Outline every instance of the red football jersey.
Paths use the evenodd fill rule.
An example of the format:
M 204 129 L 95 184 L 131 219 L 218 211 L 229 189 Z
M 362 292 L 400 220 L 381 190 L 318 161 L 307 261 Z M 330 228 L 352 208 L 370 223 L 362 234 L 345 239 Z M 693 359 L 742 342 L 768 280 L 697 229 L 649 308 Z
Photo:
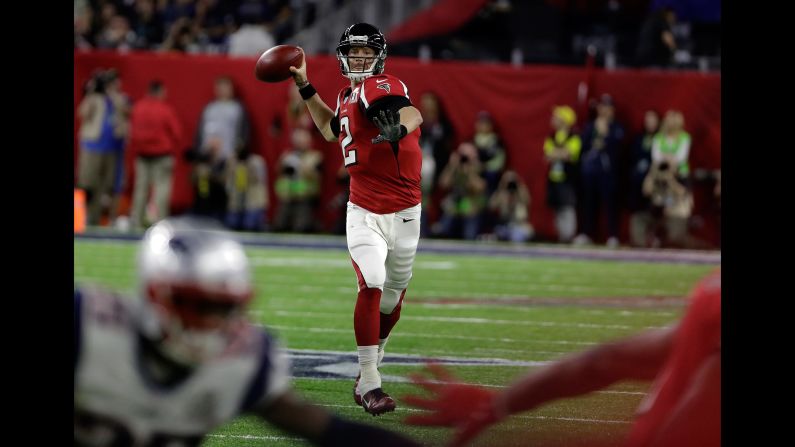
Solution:
M 677 331 L 671 353 L 644 400 L 641 404 L 627 443 L 628 446 L 647 446 L 652 439 L 664 439 L 664 445 L 711 447 L 720 447 L 720 379 L 716 375 L 716 369 L 701 368 L 709 362 L 719 361 L 721 333 L 721 279 L 719 270 L 701 281 L 692 295 L 690 306 Z M 698 401 L 687 402 L 689 410 L 684 413 L 680 406 L 684 400 L 692 397 L 694 391 L 699 393 Z M 672 421 L 671 414 L 679 408 L 679 414 Z M 709 376 L 704 376 L 705 370 L 710 370 Z
M 379 135 L 379 129 L 366 117 L 366 112 L 376 101 L 389 96 L 402 96 L 409 99 L 407 88 L 404 83 L 394 76 L 384 74 L 369 77 L 352 89 L 348 87 L 342 89 L 337 96 L 337 104 L 335 113 L 340 123 L 339 140 L 345 165 L 350 175 L 350 202 L 377 214 L 388 214 L 414 206 L 421 202 L 421 190 L 420 185 L 421 175 L 422 153 L 419 145 L 420 129 L 418 128 L 399 140 L 397 154 L 393 150 L 392 145 L 386 141 L 376 144 L 371 141 Z

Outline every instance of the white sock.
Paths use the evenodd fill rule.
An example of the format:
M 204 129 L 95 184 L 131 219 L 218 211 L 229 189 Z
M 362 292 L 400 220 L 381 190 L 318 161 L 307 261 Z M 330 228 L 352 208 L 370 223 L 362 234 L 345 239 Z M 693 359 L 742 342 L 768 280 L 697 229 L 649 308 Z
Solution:
M 378 357 L 377 366 L 380 367 L 382 363 L 384 357 L 385 351 L 385 347 L 389 338 L 387 335 L 387 338 L 381 339 L 379 339 L 378 352 Z
M 378 351 L 378 345 L 370 346 L 357 346 L 358 357 L 361 373 L 361 378 L 358 387 L 359 393 L 363 395 L 372 390 L 381 387 L 381 378 L 377 369 Z

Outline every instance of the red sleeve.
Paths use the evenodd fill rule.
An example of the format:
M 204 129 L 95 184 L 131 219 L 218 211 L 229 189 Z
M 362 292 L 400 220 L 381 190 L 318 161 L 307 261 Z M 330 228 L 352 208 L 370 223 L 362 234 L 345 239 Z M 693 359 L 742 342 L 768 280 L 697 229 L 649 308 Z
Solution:
M 360 96 L 365 113 L 370 107 L 370 106 L 378 100 L 390 96 L 401 96 L 410 99 L 407 87 L 401 80 L 391 75 L 383 74 L 366 78 L 362 84 Z

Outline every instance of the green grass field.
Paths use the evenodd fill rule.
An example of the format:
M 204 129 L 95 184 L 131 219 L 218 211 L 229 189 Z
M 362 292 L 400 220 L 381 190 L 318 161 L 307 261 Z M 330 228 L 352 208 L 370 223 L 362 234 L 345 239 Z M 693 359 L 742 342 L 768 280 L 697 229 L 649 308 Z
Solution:
M 418 390 L 401 377 L 421 369 L 421 361 L 412 357 L 442 358 L 478 364 L 448 366 L 465 381 L 500 387 L 534 367 L 520 363 L 551 361 L 573 351 L 585 349 L 593 344 L 669 324 L 682 315 L 685 296 L 696 281 L 716 266 L 700 265 L 573 260 L 419 253 L 399 323 L 391 335 L 382 371 L 385 390 L 398 399 L 398 410 L 375 419 L 354 404 L 351 395 L 352 378 L 314 379 L 312 365 L 306 366 L 294 381 L 295 387 L 306 397 L 347 418 L 379 425 L 403 433 L 432 445 L 442 445 L 447 438 L 448 430 L 407 426 L 401 420 L 413 410 L 400 403 L 400 396 Z M 258 294 L 251 308 L 251 318 L 273 330 L 289 350 L 329 351 L 330 362 L 350 363 L 355 350 L 352 317 L 356 299 L 356 278 L 345 250 L 276 249 L 249 247 Z M 519 445 L 539 446 L 567 439 L 618 439 L 627 431 L 634 410 L 644 395 L 648 384 L 624 383 L 584 397 L 553 403 L 526 414 L 514 416 L 483 433 L 474 445 Z M 128 242 L 76 240 L 74 246 L 74 283 L 94 283 L 128 291 L 134 290 L 134 244 Z M 250 417 L 242 417 L 218 429 L 207 438 L 204 446 L 307 445 L 302 440 L 267 426 Z M 390 361 L 390 354 L 401 354 L 402 362 Z

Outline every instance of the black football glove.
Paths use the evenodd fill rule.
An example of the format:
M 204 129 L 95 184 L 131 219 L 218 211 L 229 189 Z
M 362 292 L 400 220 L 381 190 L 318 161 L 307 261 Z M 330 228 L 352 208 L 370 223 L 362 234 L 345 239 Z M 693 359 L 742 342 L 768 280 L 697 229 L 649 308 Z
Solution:
M 373 123 L 379 128 L 380 133 L 376 138 L 372 139 L 372 144 L 377 144 L 386 141 L 393 143 L 397 142 L 405 135 L 404 131 L 405 127 L 400 124 L 400 116 L 398 111 L 384 110 L 379 113 L 381 119 L 377 116 L 373 118 Z

